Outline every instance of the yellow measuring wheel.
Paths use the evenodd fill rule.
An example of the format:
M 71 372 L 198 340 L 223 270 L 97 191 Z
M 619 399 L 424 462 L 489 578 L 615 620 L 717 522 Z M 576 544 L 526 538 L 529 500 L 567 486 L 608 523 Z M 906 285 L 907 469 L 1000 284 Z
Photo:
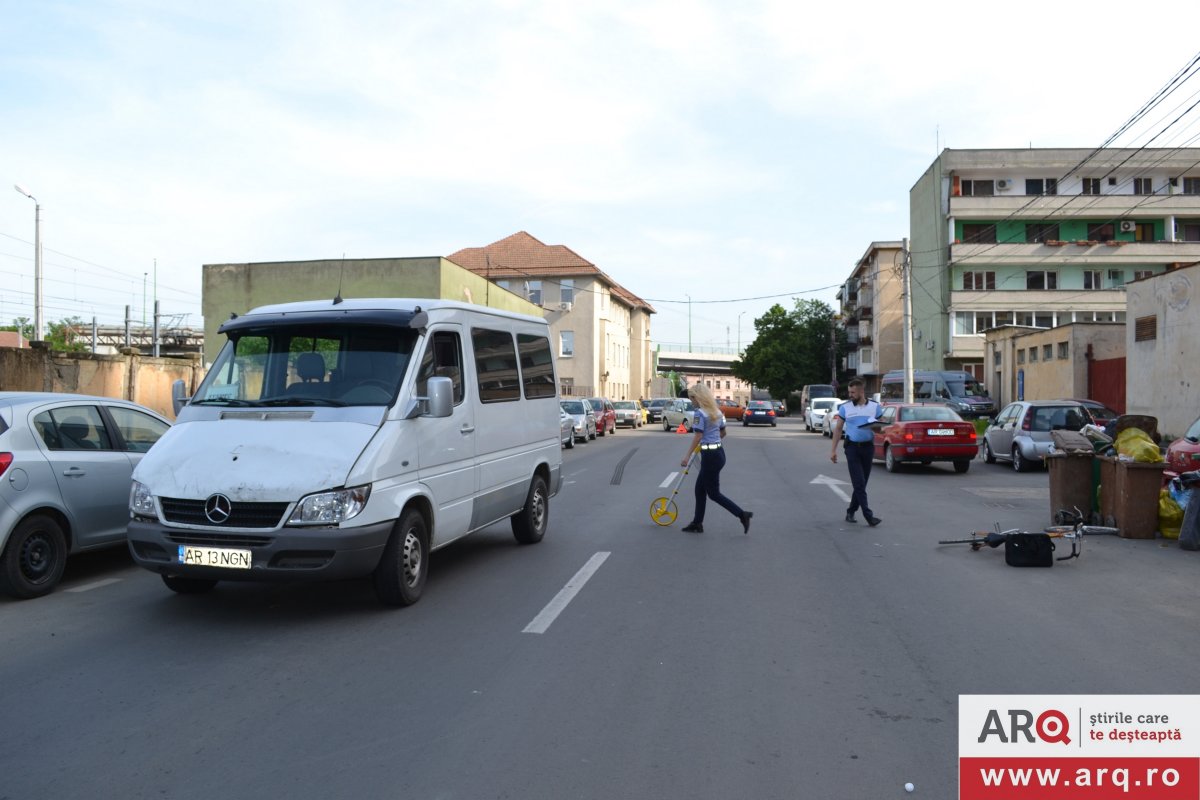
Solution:
M 669 526 L 678 518 L 678 508 L 674 501 L 674 499 L 695 458 L 694 450 L 687 465 L 677 481 L 669 497 L 659 497 L 652 501 L 650 508 L 651 519 L 659 526 Z

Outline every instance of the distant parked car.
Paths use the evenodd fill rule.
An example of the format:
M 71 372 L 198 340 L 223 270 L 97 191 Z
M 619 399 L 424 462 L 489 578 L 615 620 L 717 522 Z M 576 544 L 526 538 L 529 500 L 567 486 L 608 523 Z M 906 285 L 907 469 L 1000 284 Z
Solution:
M 1075 401 L 1017 401 L 1006 406 L 998 416 L 994 418 L 984 434 L 983 452 L 986 463 L 995 463 L 996 459 L 1011 460 L 1015 471 L 1022 472 L 1041 465 L 1053 442 L 1051 434 L 1053 430 L 1078 430 L 1093 421 L 1086 407 Z
M 951 461 L 957 473 L 966 473 L 978 450 L 977 434 L 974 426 L 949 407 L 929 404 L 898 404 L 883 407 L 878 420 L 883 424 L 874 432 L 874 458 L 883 460 L 888 472 L 897 472 L 906 461 L 927 464 L 936 461 Z
M 645 403 L 649 416 L 649 422 L 654 423 L 660 422 L 662 418 L 662 411 L 664 406 L 672 402 L 674 398 L 654 398 L 649 400 Z
M 817 398 L 812 401 L 810 407 L 804 412 L 805 416 L 805 424 L 806 430 L 811 431 L 821 430 L 823 426 L 825 417 L 828 412 L 835 410 L 840 402 L 837 398 L 832 397 L 830 398 Z
M 615 433 L 617 416 L 613 404 L 608 398 L 598 397 L 588 398 L 596 418 L 597 435 L 603 437 L 608 433 Z
M 694 421 L 695 407 L 690 399 L 674 399 L 663 406 L 662 417 L 663 430 L 669 431 L 676 430 L 681 423 L 687 431 L 691 431 Z
M 720 410 L 725 417 L 727 421 L 737 421 L 743 418 L 745 410 L 740 404 L 732 400 L 724 399 L 717 401 Z
M 643 419 L 642 410 L 637 401 L 627 400 L 619 400 L 612 403 L 615 413 L 615 425 L 627 425 L 632 428 L 640 427 L 643 423 Z
M 0 591 L 22 600 L 50 593 L 61 579 L 68 554 L 125 542 L 129 515 L 128 505 L 133 467 L 170 426 L 169 420 L 140 405 L 110 398 L 54 393 L 0 392 Z
M 775 411 L 777 417 L 787 416 L 788 413 L 786 403 L 781 400 L 771 400 L 772 409 Z
M 575 443 L 574 428 L 574 418 L 565 411 L 560 404 L 560 444 L 567 449 L 573 448 Z
M 573 431 L 575 439 L 585 443 L 596 438 L 597 434 L 597 426 L 596 419 L 589 402 L 582 399 L 565 399 L 560 401 L 560 408 L 571 416 L 573 421 Z
M 765 424 L 776 428 L 777 422 L 777 416 L 771 401 L 759 400 L 752 400 L 748 403 L 742 419 L 743 426 Z
M 1102 427 L 1106 426 L 1113 420 L 1120 416 L 1120 413 L 1106 406 L 1098 401 L 1087 399 L 1066 398 L 1072 402 L 1076 402 L 1086 407 L 1094 420 L 1094 424 Z
M 1171 442 L 1167 449 L 1166 454 L 1167 469 L 1177 474 L 1200 469 L 1200 417 L 1187 429 L 1184 435 Z
M 824 416 L 821 423 L 821 429 L 823 436 L 832 438 L 833 426 L 838 417 L 837 411 L 841 404 L 848 401 L 842 400 L 837 400 L 835 397 L 836 403 Z

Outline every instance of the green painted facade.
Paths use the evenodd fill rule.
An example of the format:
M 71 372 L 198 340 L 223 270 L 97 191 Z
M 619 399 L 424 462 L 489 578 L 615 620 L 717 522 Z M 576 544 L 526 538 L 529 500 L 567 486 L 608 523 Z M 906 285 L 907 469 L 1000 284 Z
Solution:
M 1047 221 L 1026 220 L 965 221 L 955 220 L 955 239 L 960 242 L 966 242 L 967 238 L 964 234 L 964 225 L 996 225 L 996 243 L 1027 243 L 1027 225 L 1035 226 L 1058 223 L 1059 227 L 1059 240 L 1068 242 L 1088 240 L 1088 225 L 1096 223 L 1107 223 L 1113 221 L 1108 219 Z M 1165 219 L 1144 220 L 1138 219 L 1139 223 L 1153 223 L 1152 241 L 1163 241 L 1165 232 Z M 1117 241 L 1134 242 L 1137 238 L 1135 232 L 1121 232 L 1115 229 L 1114 237 Z M 1120 227 L 1113 223 L 1115 228 Z
M 339 292 L 343 298 L 398 297 L 444 299 L 468 302 L 540 317 L 545 315 L 542 308 L 466 269 L 444 258 L 429 257 L 248 263 L 203 265 L 202 304 L 205 335 L 205 361 L 210 364 L 225 342 L 216 329 L 232 314 L 242 314 L 256 307 L 271 304 L 334 298 Z

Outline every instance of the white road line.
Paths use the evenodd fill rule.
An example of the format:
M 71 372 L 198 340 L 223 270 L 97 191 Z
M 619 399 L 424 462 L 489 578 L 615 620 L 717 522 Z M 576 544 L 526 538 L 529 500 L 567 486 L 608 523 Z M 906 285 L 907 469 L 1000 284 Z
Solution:
M 76 593 L 88 591 L 116 583 L 122 580 L 118 578 L 108 578 L 65 590 L 66 591 Z
M 820 474 L 816 478 L 810 481 L 810 484 L 822 484 L 827 486 L 845 502 L 850 502 L 850 496 L 840 487 L 848 485 L 847 482 Z
M 567 583 L 530 623 L 521 632 L 542 634 L 546 631 L 558 616 L 609 556 L 610 552 L 601 551 L 593 555 L 589 560 Z
M 678 472 L 671 472 L 664 481 L 660 484 L 659 488 L 664 488 L 668 486 L 676 479 L 679 474 Z

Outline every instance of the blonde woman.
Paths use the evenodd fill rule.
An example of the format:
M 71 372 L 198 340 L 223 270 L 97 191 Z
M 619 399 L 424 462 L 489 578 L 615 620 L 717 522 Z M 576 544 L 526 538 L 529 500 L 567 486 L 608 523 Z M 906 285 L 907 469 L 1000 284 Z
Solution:
M 680 465 L 686 467 L 695 451 L 700 450 L 701 467 L 695 488 L 696 507 L 693 519 L 682 531 L 702 534 L 707 498 L 711 499 L 739 519 L 743 527 L 743 531 L 748 534 L 752 512 L 744 511 L 733 501 L 721 494 L 719 486 L 720 472 L 727 460 L 721 443 L 726 433 L 725 421 L 710 390 L 704 384 L 694 384 L 688 388 L 688 396 L 696 407 L 692 428 L 693 436 L 686 456 Z

